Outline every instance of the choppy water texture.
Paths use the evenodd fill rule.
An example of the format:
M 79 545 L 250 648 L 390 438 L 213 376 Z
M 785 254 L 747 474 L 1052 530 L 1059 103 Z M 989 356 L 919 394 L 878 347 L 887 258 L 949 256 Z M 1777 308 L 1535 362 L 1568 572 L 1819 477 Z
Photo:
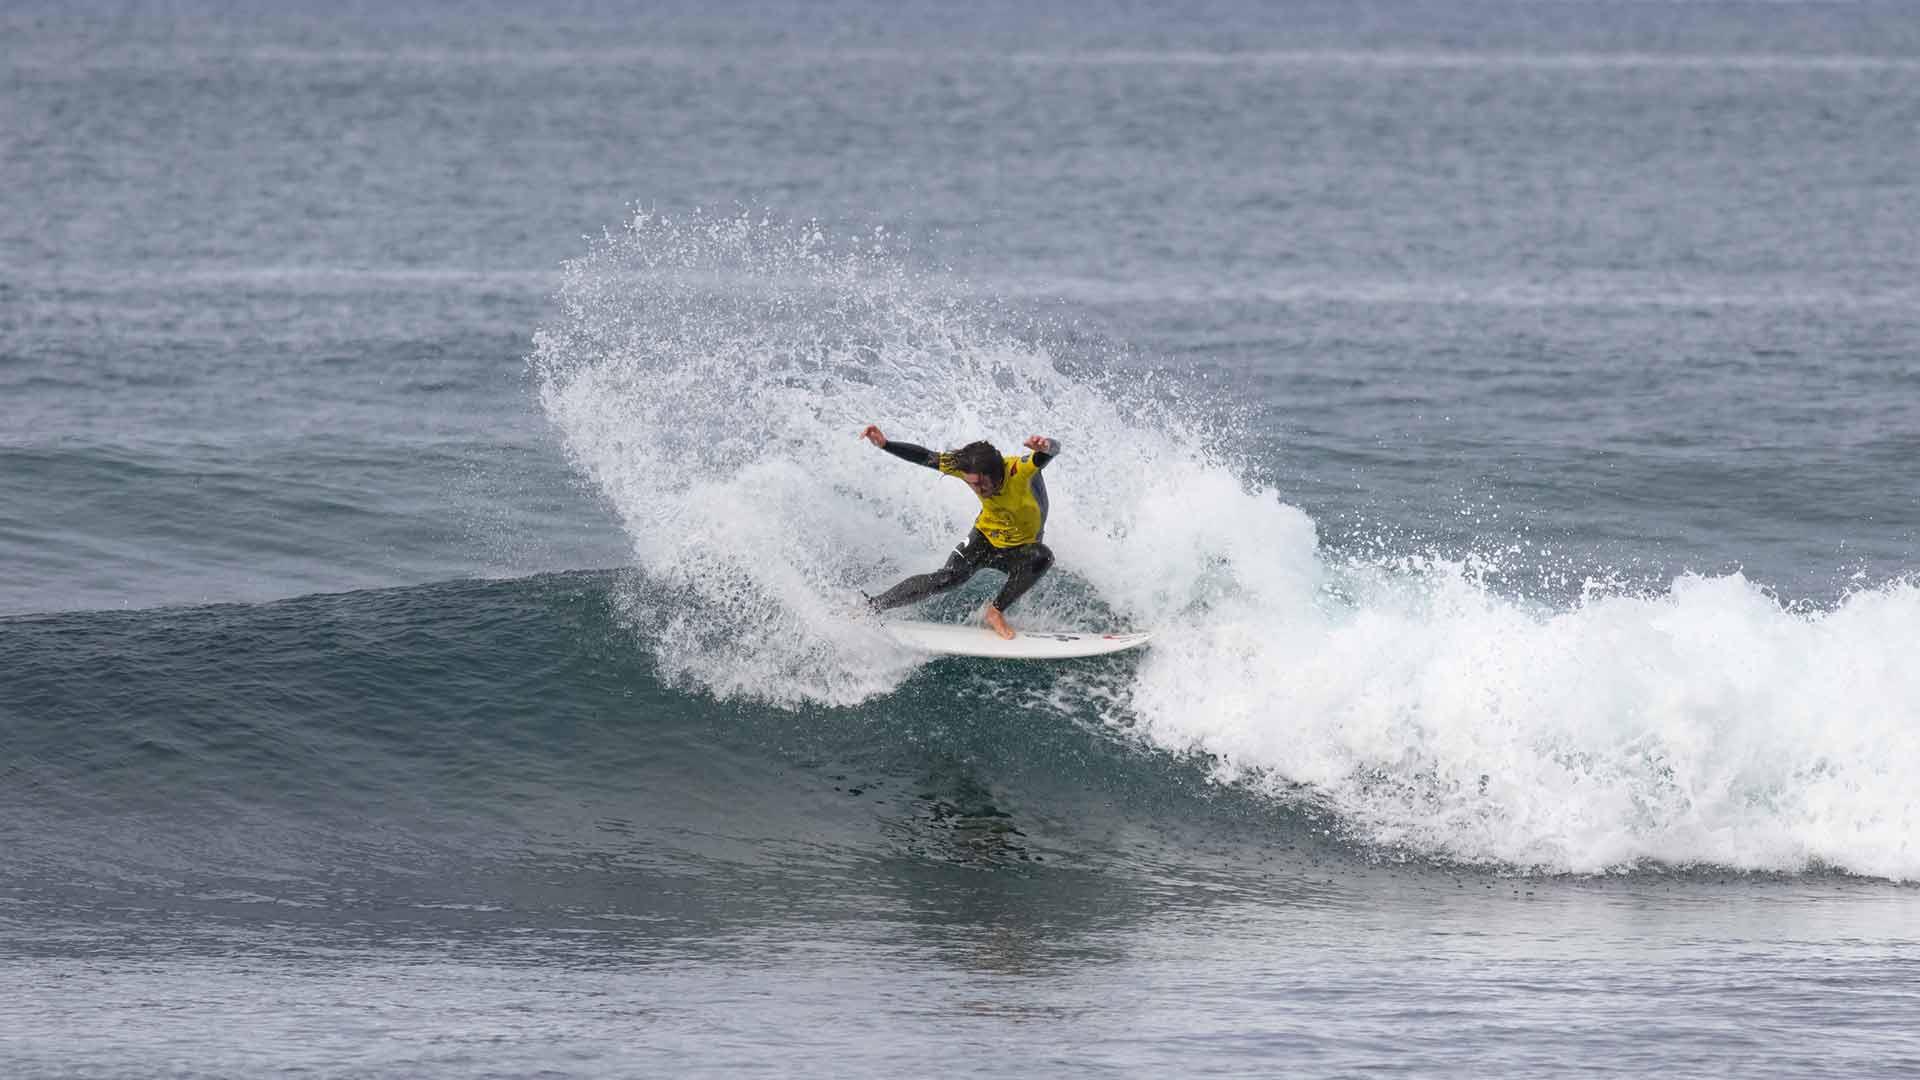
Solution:
M 0 1067 L 21 1076 L 966 1074 L 1897 1075 L 1920 1072 L 1917 811 L 1920 486 L 1920 20 L 1901 3 L 1450 3 L 1213 5 L 1176 13 L 1069 6 L 361 5 L 10 5 L 0 23 Z M 1052 434 L 1055 572 L 1015 611 L 1024 626 L 1155 627 L 1150 651 L 1053 666 L 923 660 L 849 615 L 849 597 L 936 562 L 969 522 L 971 496 L 853 439 L 867 422 L 925 445 Z M 929 612 L 964 619 L 995 587 L 982 580 Z

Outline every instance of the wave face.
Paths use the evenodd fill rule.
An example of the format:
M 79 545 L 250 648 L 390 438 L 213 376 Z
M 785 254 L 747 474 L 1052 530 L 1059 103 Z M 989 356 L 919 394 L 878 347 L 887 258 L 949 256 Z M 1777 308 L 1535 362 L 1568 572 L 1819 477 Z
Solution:
M 160 893 L 196 909 L 264 903 L 296 908 L 388 903 L 425 912 L 531 895 L 571 912 L 589 895 L 631 905 L 636 891 L 688 926 L 776 917 L 759 909 L 793 902 L 795 890 L 819 890 L 823 906 L 894 887 L 899 866 L 990 868 L 1030 865 L 1190 878 L 1309 844 L 1316 859 L 1345 857 L 1312 832 L 1314 817 L 1247 793 L 1215 797 L 1200 763 L 1144 753 L 1110 737 L 1093 707 L 1049 710 L 1045 702 L 1082 700 L 1063 667 L 1011 688 L 992 663 L 944 665 L 861 707 L 804 712 L 677 691 L 659 680 L 650 652 L 663 646 L 622 623 L 627 605 L 650 586 L 614 571 L 313 596 L 268 604 L 0 618 L 0 734 L 9 748 L 0 805 L 8 843 L 0 883 L 60 911 L 69 891 L 87 909 L 101 896 Z M 786 884 L 771 894 L 760 891 L 774 873 Z
M 890 648 L 850 612 L 849 597 L 935 564 L 972 519 L 970 495 L 853 438 L 866 422 L 906 440 L 947 447 L 985 436 L 1008 448 L 1032 432 L 1063 438 L 1067 450 L 1049 474 L 1054 503 L 1048 534 L 1061 568 L 1018 609 L 1026 626 L 1152 626 L 1161 636 L 1145 657 L 1052 680 L 1043 707 L 1070 715 L 1097 706 L 1100 722 L 1157 752 L 1199 756 L 1218 780 L 1333 814 L 1343 835 L 1373 851 L 1554 872 L 1599 872 L 1652 864 L 1794 871 L 1823 867 L 1900 879 L 1920 878 L 1916 812 L 1904 780 L 1920 767 L 1920 677 L 1904 656 L 1920 625 L 1920 590 L 1902 581 L 1861 589 L 1824 608 L 1787 607 L 1744 576 L 1678 576 L 1665 590 L 1629 591 L 1524 544 L 1459 559 L 1375 542 L 1365 554 L 1322 549 L 1313 522 L 1232 453 L 1237 426 L 1186 384 L 1089 369 L 1040 329 L 1011 333 L 989 303 L 964 298 L 878 241 L 839 245 L 816 229 L 747 218 L 641 216 L 567 267 L 556 318 L 538 334 L 533 360 L 545 407 L 576 461 L 621 516 L 646 586 L 626 589 L 619 605 L 671 685 L 699 694 L 798 708 L 851 706 L 900 693 L 926 664 Z M 1583 582 L 1548 602 L 1502 584 L 1531 576 Z M 978 582 L 936 613 L 959 618 L 991 588 Z M 1015 670 L 984 675 L 1010 697 L 1030 694 Z

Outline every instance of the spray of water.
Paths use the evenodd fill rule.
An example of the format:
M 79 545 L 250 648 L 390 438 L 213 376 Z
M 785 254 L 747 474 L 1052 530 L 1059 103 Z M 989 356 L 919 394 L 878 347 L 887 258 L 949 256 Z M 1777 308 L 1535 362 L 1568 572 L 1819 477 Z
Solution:
M 877 590 L 905 573 L 933 569 L 964 534 L 978 506 L 964 486 L 881 453 L 856 437 L 869 422 L 904 440 L 948 448 L 985 436 L 1011 452 L 1029 433 L 1059 437 L 1068 450 L 1053 470 L 1054 514 L 1048 537 L 1074 587 L 1035 593 L 1020 608 L 1026 626 L 1056 624 L 1097 597 L 1108 619 L 1145 624 L 1193 602 L 1204 585 L 1231 573 L 1235 553 L 1248 573 L 1273 574 L 1273 537 L 1285 537 L 1296 574 L 1313 573 L 1311 522 L 1269 493 L 1249 498 L 1273 532 L 1243 531 L 1237 554 L 1213 539 L 1204 516 L 1219 493 L 1242 489 L 1201 447 L 1217 439 L 1150 393 L 1118 392 L 1063 374 L 1046 347 L 994 328 L 977 305 L 909 269 L 884 236 L 837 246 L 818 228 L 743 217 L 672 219 L 643 213 L 565 268 L 558 318 L 537 334 L 533 363 L 544 405 L 575 459 L 620 514 L 646 581 L 628 599 L 667 676 L 714 694 L 792 703 L 849 704 L 891 691 L 915 663 L 852 613 L 858 589 Z

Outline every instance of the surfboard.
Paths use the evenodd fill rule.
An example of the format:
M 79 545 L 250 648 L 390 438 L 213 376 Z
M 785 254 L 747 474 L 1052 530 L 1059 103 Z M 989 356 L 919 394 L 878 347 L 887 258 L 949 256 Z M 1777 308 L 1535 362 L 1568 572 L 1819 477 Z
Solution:
M 1027 630 L 1016 628 L 1016 637 L 1004 640 L 985 626 L 945 624 L 902 620 L 885 620 L 881 624 L 894 639 L 907 646 L 931 653 L 960 656 L 1018 659 L 1061 659 L 1092 656 L 1127 650 L 1147 644 L 1152 636 L 1147 632 L 1112 634 Z

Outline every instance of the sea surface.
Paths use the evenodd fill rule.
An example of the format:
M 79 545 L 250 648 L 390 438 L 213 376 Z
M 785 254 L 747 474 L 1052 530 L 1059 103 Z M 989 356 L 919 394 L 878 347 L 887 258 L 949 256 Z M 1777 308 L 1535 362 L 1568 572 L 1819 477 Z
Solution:
M 0 7 L 0 1074 L 9 1077 L 1920 1076 L 1920 10 L 1905 1 L 1480 0 L 1224 3 L 379 2 L 18 0 Z M 927 659 L 896 647 L 853 601 L 941 561 L 972 520 L 971 494 L 856 439 L 865 424 L 930 447 L 1053 435 L 1051 573 L 1011 614 L 1017 628 L 1154 629 L 1148 650 L 1060 664 Z M 965 621 L 999 586 L 987 573 L 919 614 Z

